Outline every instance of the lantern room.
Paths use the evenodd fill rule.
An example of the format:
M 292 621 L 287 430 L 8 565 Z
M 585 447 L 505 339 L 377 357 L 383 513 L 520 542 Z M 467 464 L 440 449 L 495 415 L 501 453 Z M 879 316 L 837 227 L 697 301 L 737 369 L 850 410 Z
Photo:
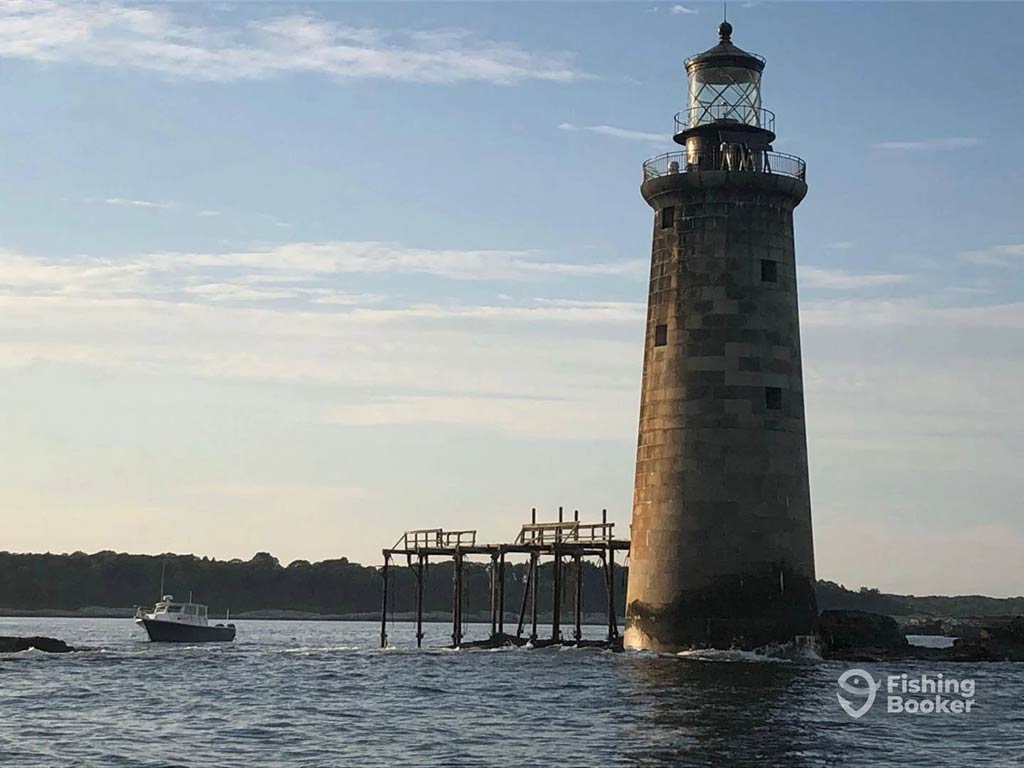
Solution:
M 688 77 L 688 108 L 676 116 L 676 142 L 687 143 L 685 133 L 702 126 L 713 125 L 720 128 L 737 127 L 751 127 L 774 132 L 774 115 L 761 107 L 761 75 L 766 61 L 762 57 L 742 50 L 731 42 L 732 25 L 725 21 L 719 27 L 719 43 L 710 49 L 685 61 Z

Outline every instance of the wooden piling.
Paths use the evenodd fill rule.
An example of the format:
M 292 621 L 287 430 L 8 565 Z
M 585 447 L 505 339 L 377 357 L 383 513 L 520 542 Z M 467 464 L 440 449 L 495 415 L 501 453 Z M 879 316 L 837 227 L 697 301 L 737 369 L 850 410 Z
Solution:
M 497 615 L 498 607 L 498 597 L 497 593 L 498 589 L 498 553 L 491 553 L 490 580 L 490 635 L 493 639 L 497 634 L 498 630 L 498 619 Z
M 552 623 L 552 641 L 559 642 L 561 638 L 560 624 L 562 581 L 562 565 L 559 547 L 554 545 L 553 580 Z
M 532 625 L 530 640 L 535 643 L 537 639 L 538 607 L 537 591 L 539 575 L 538 562 L 538 556 L 536 552 L 530 552 L 531 584 L 532 584 L 531 593 L 531 603 Z
M 574 556 L 574 638 L 578 643 L 582 638 L 582 575 L 581 568 L 582 562 L 580 554 L 576 553 Z
M 423 631 L 423 603 L 426 556 L 421 553 L 418 557 L 418 563 L 416 573 L 417 582 L 416 589 L 416 634 L 417 648 L 422 647 Z
M 382 600 L 380 637 L 381 648 L 387 648 L 387 616 L 388 594 L 389 572 L 390 555 L 385 553 L 384 558 L 384 564 L 381 573 L 383 581 Z
M 462 616 L 463 592 L 462 569 L 463 557 L 462 553 L 457 551 L 454 556 L 453 569 L 453 620 L 452 643 L 453 648 L 460 648 L 462 639 Z
M 533 574 L 532 560 L 527 569 L 527 578 L 524 587 L 519 615 L 519 619 L 516 634 L 517 638 L 522 636 L 525 620 L 528 601 L 530 595 L 533 582 Z
M 505 560 L 505 554 L 503 550 L 499 556 L 498 587 L 498 635 L 504 635 L 505 594 L 505 573 L 506 569 Z
M 608 606 L 607 610 L 608 622 L 608 639 L 609 643 L 613 642 L 619 635 L 615 610 L 615 590 L 614 567 L 614 549 L 610 546 L 607 547 L 607 586 Z

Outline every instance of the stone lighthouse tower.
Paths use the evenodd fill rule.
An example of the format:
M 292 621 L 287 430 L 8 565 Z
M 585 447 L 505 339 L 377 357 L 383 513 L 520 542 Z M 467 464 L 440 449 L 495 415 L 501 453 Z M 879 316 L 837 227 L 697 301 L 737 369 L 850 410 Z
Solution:
M 719 44 L 687 60 L 689 107 L 677 115 L 674 140 L 685 149 L 646 161 L 641 193 L 653 210 L 653 241 L 632 524 L 625 646 L 667 651 L 693 647 L 756 647 L 814 633 L 817 617 L 792 213 L 807 193 L 803 160 L 773 151 L 774 114 L 761 106 L 760 83 L 766 60 L 733 45 L 731 24 L 721 23 Z

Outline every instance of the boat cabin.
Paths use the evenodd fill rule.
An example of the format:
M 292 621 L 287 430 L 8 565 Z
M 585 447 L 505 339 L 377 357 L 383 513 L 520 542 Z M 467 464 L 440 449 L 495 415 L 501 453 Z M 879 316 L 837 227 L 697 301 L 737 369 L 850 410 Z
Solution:
M 175 622 L 205 626 L 208 622 L 208 610 L 206 605 L 189 602 L 175 602 L 172 595 L 164 595 L 161 601 L 156 604 L 150 618 L 160 621 Z

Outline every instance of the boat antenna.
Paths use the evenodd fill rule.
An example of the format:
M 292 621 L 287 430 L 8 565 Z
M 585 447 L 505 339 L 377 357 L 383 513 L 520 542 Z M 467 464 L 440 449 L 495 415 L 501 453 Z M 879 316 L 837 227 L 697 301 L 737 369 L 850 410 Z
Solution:
M 159 597 L 161 601 L 164 595 L 165 583 L 166 559 L 162 563 L 161 576 L 160 589 L 160 593 Z

